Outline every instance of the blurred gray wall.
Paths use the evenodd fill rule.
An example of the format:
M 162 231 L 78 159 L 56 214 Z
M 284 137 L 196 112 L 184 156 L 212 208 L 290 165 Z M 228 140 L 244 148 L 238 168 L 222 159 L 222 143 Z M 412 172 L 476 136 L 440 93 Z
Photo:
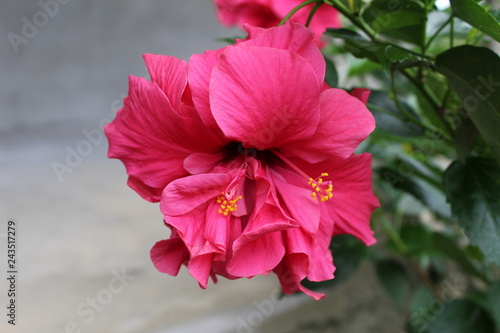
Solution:
M 220 26 L 216 19 L 211 0 L 152 0 L 148 1 L 118 0 L 0 0 L 0 134 L 44 128 L 51 129 L 66 127 L 76 129 L 92 126 L 101 119 L 112 118 L 112 111 L 127 91 L 127 75 L 148 76 L 140 55 L 144 53 L 166 54 L 186 59 L 192 54 L 220 47 L 223 43 L 214 41 L 219 37 L 231 36 L 239 32 L 231 32 Z

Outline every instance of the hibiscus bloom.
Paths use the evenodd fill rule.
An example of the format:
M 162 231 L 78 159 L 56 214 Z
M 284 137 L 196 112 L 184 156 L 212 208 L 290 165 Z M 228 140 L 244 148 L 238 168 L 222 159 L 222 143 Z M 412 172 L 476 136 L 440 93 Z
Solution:
M 356 89 L 352 95 L 343 90 L 324 88 L 325 63 L 323 56 L 313 41 L 313 32 L 300 24 L 288 23 L 280 27 L 268 29 L 247 27 L 249 37 L 232 46 L 192 56 L 188 64 L 174 57 L 148 54 L 144 56 L 152 81 L 130 76 L 129 94 L 114 121 L 105 128 L 109 143 L 109 157 L 122 159 L 129 175 L 128 184 L 144 198 L 152 202 L 159 202 L 167 225 L 171 230 L 170 238 L 156 243 L 151 250 L 152 261 L 159 271 L 176 276 L 183 263 L 202 288 L 206 288 L 210 276 L 216 281 L 217 275 L 231 279 L 276 273 L 285 293 L 304 292 L 317 299 L 324 295 L 305 289 L 300 282 L 306 278 L 313 282 L 333 279 L 334 267 L 329 246 L 332 236 L 347 233 L 354 235 L 369 245 L 375 242 L 369 223 L 371 212 L 379 205 L 371 184 L 371 158 L 369 154 L 353 155 L 355 149 L 375 127 L 374 119 L 365 106 L 368 91 Z
M 236 25 L 241 28 L 246 24 L 258 27 L 267 28 L 276 26 L 290 11 L 303 2 L 303 0 L 214 0 L 219 21 L 224 25 L 228 27 Z M 341 20 L 338 11 L 329 5 L 324 4 L 319 7 L 309 25 L 309 26 L 315 33 L 315 40 L 318 45 L 322 47 L 326 44 L 320 38 L 327 28 L 341 28 Z M 290 21 L 305 24 L 314 5 L 313 3 L 300 9 L 292 16 Z

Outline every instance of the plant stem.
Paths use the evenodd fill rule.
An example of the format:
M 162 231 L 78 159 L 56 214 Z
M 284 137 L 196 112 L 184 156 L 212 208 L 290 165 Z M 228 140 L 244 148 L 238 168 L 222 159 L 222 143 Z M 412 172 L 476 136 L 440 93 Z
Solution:
M 453 15 L 450 23 L 450 49 L 453 48 L 454 44 L 454 24 Z
M 324 0 L 324 2 L 330 5 L 336 9 L 350 20 L 353 24 L 359 28 L 372 40 L 378 42 L 376 36 L 376 32 L 372 29 L 362 20 L 357 17 L 342 3 L 338 0 Z
M 393 228 L 391 224 L 387 219 L 383 213 L 379 211 L 376 211 L 376 215 L 379 215 L 379 220 L 383 229 L 388 236 L 393 242 L 401 254 L 406 255 L 409 251 L 408 247 L 406 245 L 399 235 Z
M 394 78 L 394 72 L 395 71 L 391 70 L 390 80 L 391 84 L 391 91 L 394 96 L 394 101 L 399 110 L 406 116 L 406 120 L 416 124 L 429 132 L 434 132 L 436 128 L 433 128 L 424 123 L 421 122 L 416 118 L 405 108 L 403 106 L 399 100 L 398 97 L 397 91 Z M 418 82 L 416 79 L 412 78 L 412 79 L 416 81 L 411 83 L 415 84 Z
M 306 27 L 310 27 L 309 26 L 313 17 L 315 13 L 323 3 L 324 2 L 317 2 L 311 10 L 308 17 L 306 22 L 305 25 Z
M 404 69 L 400 71 L 407 79 L 411 83 L 419 90 L 422 95 L 429 103 L 435 111 L 439 116 L 439 118 L 444 126 L 448 135 L 453 137 L 453 131 L 449 124 L 444 120 L 442 110 L 436 97 L 432 95 L 422 83 L 411 75 Z M 449 136 L 447 139 L 451 142 Z
M 430 38 L 427 42 L 424 47 L 424 50 L 428 49 L 431 44 L 433 41 L 438 35 L 453 19 L 453 15 L 451 15 L 445 23 L 441 25 L 438 29 Z
M 322 0 L 308 0 L 298 5 L 289 12 L 281 21 L 278 25 L 279 26 L 280 26 L 286 23 L 286 21 L 292 17 L 296 12 L 304 7 L 309 5 L 313 3 L 319 3 L 324 1 Z

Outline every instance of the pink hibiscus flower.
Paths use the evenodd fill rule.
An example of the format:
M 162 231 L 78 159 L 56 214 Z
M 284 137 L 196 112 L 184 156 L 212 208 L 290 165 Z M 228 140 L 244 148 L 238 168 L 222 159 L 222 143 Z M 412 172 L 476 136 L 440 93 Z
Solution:
M 122 159 L 129 176 L 128 184 L 147 200 L 160 203 L 166 224 L 172 231 L 169 239 L 158 241 L 151 250 L 152 261 L 159 271 L 176 276 L 183 263 L 202 288 L 206 288 L 210 276 L 216 281 L 217 275 L 232 279 L 276 272 L 286 294 L 302 291 L 317 299 L 324 295 L 306 289 L 301 284 L 301 280 L 320 281 L 333 279 L 334 267 L 329 246 L 332 236 L 347 233 L 354 235 L 369 245 L 375 242 L 369 223 L 371 212 L 379 205 L 371 184 L 371 158 L 369 154 L 353 155 L 355 149 L 375 127 L 374 119 L 365 106 L 368 91 L 356 89 L 352 95 L 340 89 L 324 89 L 325 62 L 313 39 L 313 32 L 298 23 L 288 23 L 280 27 L 268 29 L 247 27 L 249 37 L 235 45 L 191 57 L 189 64 L 174 57 L 148 54 L 144 56 L 152 81 L 131 76 L 129 94 L 114 121 L 104 128 L 110 143 L 109 157 Z
M 219 21 L 224 25 L 230 27 L 236 25 L 243 29 L 246 24 L 258 27 L 267 28 L 276 26 L 290 11 L 303 2 L 303 0 L 214 0 Z M 315 41 L 319 47 L 323 47 L 326 43 L 321 40 L 321 35 L 325 32 L 327 28 L 341 28 L 341 22 L 340 15 L 337 10 L 326 4 L 324 4 L 319 7 L 309 25 L 309 26 L 315 33 Z M 297 23 L 306 24 L 309 15 L 314 4 L 303 7 L 293 15 L 290 20 Z

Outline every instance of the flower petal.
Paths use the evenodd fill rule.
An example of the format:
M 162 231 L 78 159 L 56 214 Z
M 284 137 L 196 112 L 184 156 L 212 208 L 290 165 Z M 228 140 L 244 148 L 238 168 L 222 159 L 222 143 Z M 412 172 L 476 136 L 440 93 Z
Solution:
M 195 54 L 190 57 L 188 68 L 188 80 L 192 95 L 194 105 L 202 120 L 214 133 L 220 137 L 224 137 L 212 114 L 210 105 L 209 94 L 209 85 L 213 69 L 219 60 L 221 54 L 225 51 L 225 47 L 217 50 L 209 50 L 201 54 Z
M 307 180 L 296 173 L 285 169 L 274 164 L 269 170 L 270 178 L 274 184 L 280 199 L 280 207 L 286 207 L 291 217 L 299 223 L 299 225 L 310 233 L 317 233 L 320 219 L 320 208 L 318 202 L 312 199 L 311 194 L 313 189 L 308 185 Z
M 217 15 L 222 24 L 228 27 L 237 24 L 240 28 L 246 23 L 261 27 L 268 27 L 275 26 L 279 23 L 280 19 L 276 16 L 271 7 L 268 0 L 251 1 L 215 0 L 214 2 L 217 8 Z
M 315 134 L 310 139 L 291 142 L 279 148 L 281 152 L 287 156 L 292 156 L 299 157 L 311 163 L 317 163 L 332 156 L 346 158 L 353 154 L 354 151 L 357 147 L 375 128 L 375 121 L 371 113 L 361 101 L 343 90 L 331 88 L 323 92 L 321 98 L 321 117 Z
M 324 58 L 321 52 L 313 41 L 314 32 L 302 25 L 288 21 L 284 25 L 268 29 L 261 29 L 248 25 L 244 26 L 250 36 L 245 40 L 240 45 L 249 46 L 269 47 L 276 49 L 288 50 L 304 58 L 313 68 L 321 85 L 325 77 L 325 73 L 326 67 Z M 305 24 L 305 19 L 303 23 Z
M 280 284 L 284 293 L 288 295 L 301 291 L 302 292 L 316 300 L 324 298 L 325 294 L 312 291 L 304 287 L 300 284 L 301 280 L 297 275 L 290 271 L 284 261 L 273 270 L 275 272 L 279 279 Z
M 181 108 L 181 98 L 187 83 L 187 63 L 183 60 L 170 56 L 150 54 L 144 54 L 143 57 L 153 82 L 156 83 L 165 94 L 169 100 L 174 110 L 179 112 Z
M 210 85 L 210 99 L 213 115 L 226 136 L 243 144 L 245 148 L 255 148 L 262 150 L 279 146 L 290 141 L 308 138 L 315 132 L 319 119 L 319 97 L 321 89 L 311 65 L 301 57 L 288 51 L 266 48 L 249 47 L 243 48 L 237 46 L 228 48 L 222 55 L 212 74 L 212 79 Z
M 154 265 L 160 272 L 175 276 L 177 275 L 179 271 L 181 266 L 184 262 L 188 260 L 189 254 L 184 244 L 181 239 L 177 236 L 170 239 L 158 241 L 152 248 L 150 252 L 151 259 Z
M 328 171 L 332 177 L 333 187 L 333 198 L 326 202 L 325 208 L 327 208 L 324 215 L 322 211 L 322 218 L 331 219 L 335 222 L 333 233 L 336 235 L 347 233 L 353 235 L 361 240 L 367 245 L 372 245 L 377 241 L 373 236 L 374 233 L 370 226 L 370 217 L 373 211 L 380 205 L 378 199 L 373 193 L 372 184 L 371 155 L 366 153 L 343 160 L 339 160 L 335 162 L 324 163 L 323 168 L 325 168 L 327 164 L 333 166 Z
M 188 270 L 191 275 L 198 281 L 201 288 L 206 289 L 208 283 L 208 279 L 210 275 L 213 258 L 213 254 L 209 253 L 210 254 L 206 254 L 198 256 L 189 260 L 188 265 Z
M 194 153 L 190 155 L 185 159 L 183 163 L 184 167 L 189 173 L 194 175 L 208 172 L 214 169 L 214 168 L 228 153 L 219 152 L 218 153 L 210 154 L 198 153 Z
M 357 98 L 363 103 L 366 105 L 368 101 L 370 94 L 371 91 L 369 89 L 361 88 L 354 88 L 353 90 L 349 92 L 349 94 Z
M 210 200 L 214 200 L 224 189 L 230 182 L 230 177 L 224 173 L 213 173 L 211 174 L 203 174 L 190 176 L 178 179 L 173 181 L 165 188 L 160 206 L 161 211 L 168 216 L 179 216 L 191 212 L 197 207 L 205 203 Z
M 182 161 L 191 152 L 186 148 L 178 144 L 179 139 L 185 136 L 185 133 L 179 125 L 180 119 L 172 108 L 168 100 L 156 84 L 137 77 L 130 77 L 129 90 L 129 95 L 124 101 L 124 107 L 120 109 L 114 121 L 105 126 L 105 132 L 109 142 L 108 158 L 120 158 L 125 165 L 128 173 L 131 178 L 130 182 L 137 185 L 133 187 L 145 199 L 151 201 L 159 201 L 158 194 L 171 180 L 184 176 L 186 172 L 182 166 Z
M 281 260 L 285 252 L 281 231 L 295 226 L 288 220 L 284 218 L 277 207 L 267 204 L 261 210 L 255 217 L 250 219 L 248 224 L 240 237 L 233 242 L 233 257 L 227 266 L 227 270 L 232 276 L 249 277 L 261 274 L 266 274 L 276 266 Z

